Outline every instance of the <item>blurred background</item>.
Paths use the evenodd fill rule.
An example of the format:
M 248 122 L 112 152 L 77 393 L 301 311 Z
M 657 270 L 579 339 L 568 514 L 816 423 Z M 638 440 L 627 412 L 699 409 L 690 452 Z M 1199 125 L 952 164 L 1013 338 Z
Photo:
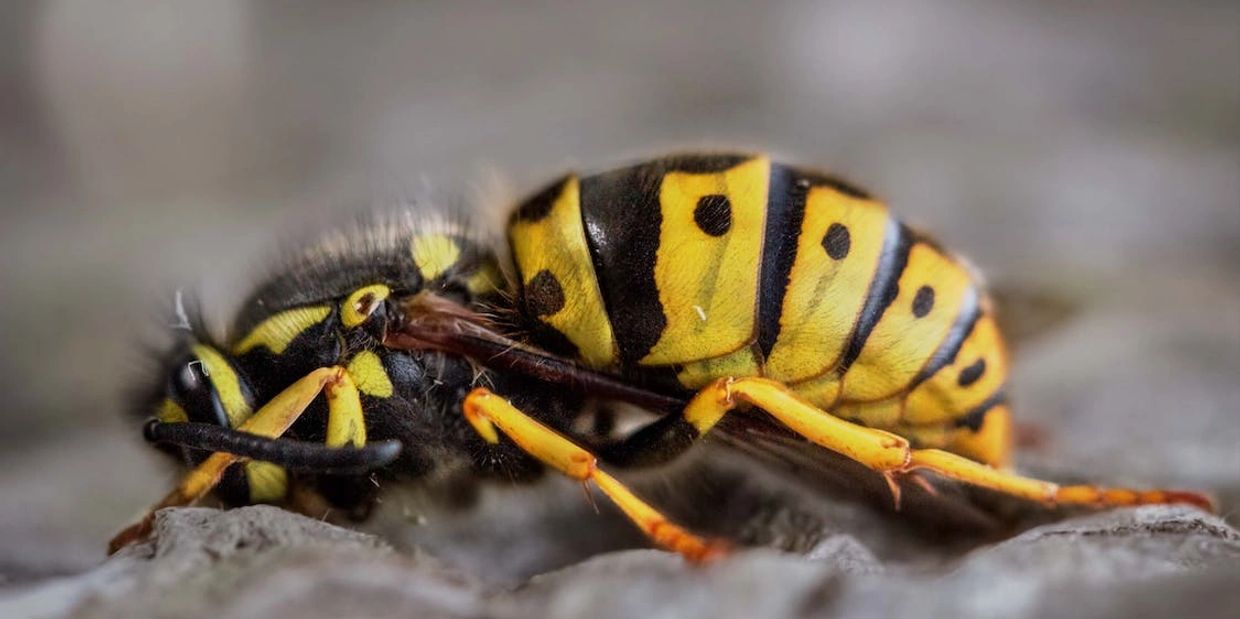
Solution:
M 0 495 L 0 580 L 74 572 L 98 562 L 108 535 L 167 489 L 172 475 L 140 445 L 138 425 L 123 415 L 125 390 L 145 377 L 174 289 L 198 292 L 217 325 L 263 269 L 271 240 L 391 195 L 435 195 L 448 205 L 477 204 L 501 212 L 509 199 L 573 168 L 597 169 L 674 149 L 762 149 L 787 161 L 834 170 L 891 201 L 897 211 L 972 258 L 998 287 L 1030 290 L 1074 307 L 1072 317 L 1018 347 L 1014 392 L 1020 415 L 1045 430 L 1046 444 L 1021 456 L 1022 467 L 1042 473 L 1138 484 L 1172 484 L 1213 490 L 1233 515 L 1240 495 L 1240 7 L 1234 2 L 920 2 L 460 2 L 374 3 L 115 0 L 107 3 L 57 1 L 5 3 L 0 10 Z

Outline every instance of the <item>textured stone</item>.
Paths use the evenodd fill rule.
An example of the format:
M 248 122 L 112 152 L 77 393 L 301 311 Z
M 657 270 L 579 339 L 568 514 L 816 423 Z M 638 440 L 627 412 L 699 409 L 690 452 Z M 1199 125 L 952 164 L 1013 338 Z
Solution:
M 1221 520 L 1187 508 L 1157 507 L 1117 510 L 1041 526 L 1011 539 L 934 566 L 891 561 L 882 566 L 867 548 L 848 535 L 829 536 L 804 556 L 754 548 L 704 566 L 688 565 L 675 555 L 655 550 L 629 550 L 602 554 L 571 566 L 531 578 L 517 586 L 486 585 L 421 552 L 398 553 L 380 539 L 268 507 L 252 507 L 234 510 L 181 509 L 161 511 L 152 540 L 127 548 L 90 572 L 0 594 L 0 615 L 8 617 L 298 617 L 502 617 L 595 618 L 712 616 L 720 618 L 822 616 L 873 617 L 922 617 L 1167 616 L 1225 616 L 1240 603 L 1240 534 Z

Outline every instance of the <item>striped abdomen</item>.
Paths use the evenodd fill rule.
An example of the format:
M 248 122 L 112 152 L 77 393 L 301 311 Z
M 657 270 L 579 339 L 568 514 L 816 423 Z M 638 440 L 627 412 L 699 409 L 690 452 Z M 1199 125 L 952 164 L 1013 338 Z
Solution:
M 790 385 L 816 405 L 875 427 L 902 429 L 924 444 L 942 443 L 949 428 L 978 429 L 988 410 L 1001 407 L 1006 368 L 1002 343 L 983 291 L 965 264 L 893 218 L 883 204 L 842 181 L 771 162 L 762 156 L 694 155 L 654 161 L 585 178 L 570 175 L 524 203 L 512 217 L 509 234 L 521 282 L 523 310 L 540 327 L 535 334 L 542 344 L 628 376 L 673 373 L 680 386 L 691 390 L 722 376 L 764 376 Z

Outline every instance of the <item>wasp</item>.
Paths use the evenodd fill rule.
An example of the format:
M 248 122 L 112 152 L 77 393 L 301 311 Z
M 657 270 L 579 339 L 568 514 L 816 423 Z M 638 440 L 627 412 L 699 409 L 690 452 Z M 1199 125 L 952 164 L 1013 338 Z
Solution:
M 841 179 L 745 154 L 691 154 L 663 158 L 589 176 L 567 175 L 515 207 L 507 226 L 507 246 L 487 243 L 467 227 L 407 214 L 374 218 L 313 245 L 245 300 L 227 339 L 215 340 L 201 326 L 189 326 L 164 362 L 164 376 L 143 401 L 144 438 L 179 457 L 190 469 L 174 490 L 111 543 L 113 550 L 146 535 L 158 508 L 191 504 L 212 492 L 228 504 L 282 503 L 300 488 L 344 510 L 363 510 L 376 500 L 371 477 L 416 480 L 450 460 L 463 461 L 478 475 L 523 480 L 549 468 L 599 489 L 656 545 L 698 562 L 725 553 L 729 544 L 680 527 L 611 474 L 611 470 L 668 463 L 729 417 L 761 415 L 812 446 L 857 462 L 899 490 L 899 481 L 920 471 L 1028 500 L 1063 505 L 1113 506 L 1184 502 L 1210 509 L 1210 499 L 1194 492 L 1062 485 L 1019 475 L 1008 467 L 1014 425 L 1006 393 L 1008 361 L 992 302 L 969 264 L 895 217 L 884 203 Z M 648 424 L 618 441 L 597 445 L 571 428 L 586 399 L 627 403 L 657 414 Z

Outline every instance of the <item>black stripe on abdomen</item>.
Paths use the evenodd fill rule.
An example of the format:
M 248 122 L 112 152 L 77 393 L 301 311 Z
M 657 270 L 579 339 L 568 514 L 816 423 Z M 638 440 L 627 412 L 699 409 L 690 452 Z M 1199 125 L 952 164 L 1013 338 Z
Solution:
M 857 322 L 839 365 L 836 370 L 837 375 L 842 376 L 859 356 L 869 336 L 881 319 L 883 314 L 899 294 L 899 280 L 907 265 L 912 242 L 913 234 L 905 225 L 892 217 L 888 222 L 882 253 Z
M 796 257 L 798 242 L 811 183 L 795 170 L 778 164 L 771 164 L 759 290 L 758 319 L 757 323 L 759 348 L 764 358 L 769 355 L 779 335 L 782 310 L 785 295 L 790 284 L 790 274 Z
M 663 220 L 660 193 L 663 178 L 669 171 L 682 171 L 698 173 L 723 171 L 742 163 L 747 157 L 730 155 L 690 156 L 668 158 L 583 178 L 580 182 L 580 201 L 584 228 L 603 299 L 615 335 L 622 367 L 633 368 L 658 342 L 668 324 L 654 276 Z

